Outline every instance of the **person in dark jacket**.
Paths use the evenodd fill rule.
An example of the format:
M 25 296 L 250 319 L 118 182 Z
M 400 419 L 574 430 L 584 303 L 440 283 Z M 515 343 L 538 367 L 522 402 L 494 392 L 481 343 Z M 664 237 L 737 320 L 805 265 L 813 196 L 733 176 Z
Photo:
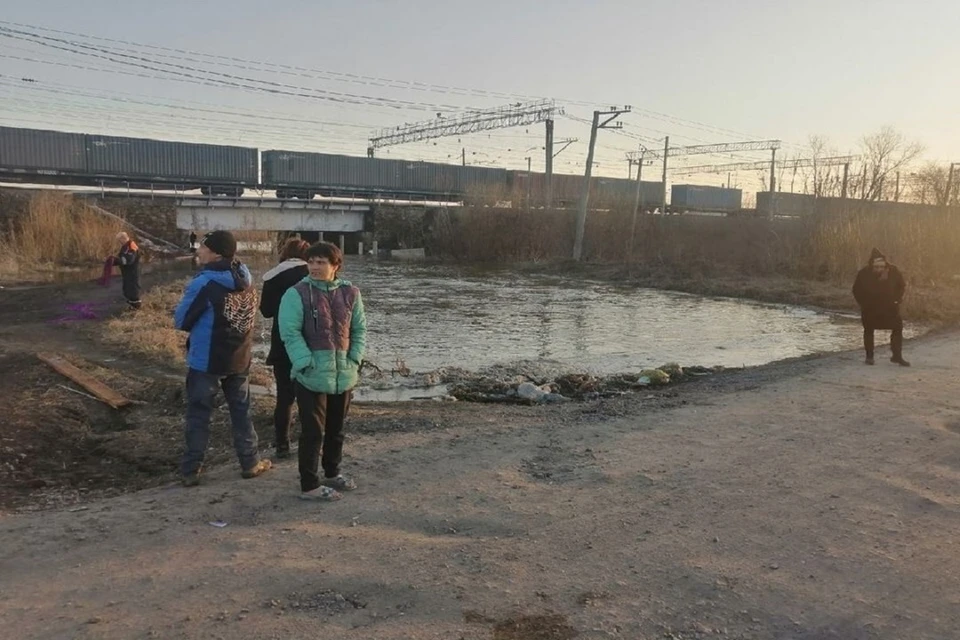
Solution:
M 906 367 L 911 365 L 902 357 L 903 331 L 903 323 L 900 313 L 900 306 L 906 290 L 905 280 L 897 267 L 887 262 L 886 256 L 874 247 L 869 260 L 869 264 L 858 272 L 853 288 L 853 294 L 861 310 L 861 316 L 864 333 L 864 345 L 867 365 L 874 365 L 874 330 L 891 330 L 891 338 L 892 362 Z
M 306 241 L 298 238 L 291 238 L 282 247 L 280 255 L 281 262 L 263 276 L 264 283 L 260 303 L 260 311 L 265 318 L 273 319 L 269 354 L 266 361 L 273 369 L 276 386 L 276 403 L 274 414 L 276 454 L 278 458 L 288 458 L 290 454 L 290 443 L 293 415 L 293 408 L 296 400 L 294 386 L 290 375 L 291 363 L 281 340 L 277 317 L 282 296 L 289 289 L 305 278 L 309 272 L 304 258 L 309 245 Z
M 198 485 L 210 434 L 210 422 L 216 396 L 222 387 L 229 408 L 234 444 L 244 478 L 255 478 L 271 468 L 271 461 L 259 459 L 258 438 L 252 422 L 249 382 L 248 377 L 252 356 L 253 334 L 257 308 L 257 293 L 248 268 L 234 258 L 237 244 L 233 235 L 226 231 L 214 231 L 204 236 L 197 253 L 202 269 L 188 285 L 175 313 L 175 325 L 177 329 L 189 332 L 187 361 L 188 371 L 186 382 L 187 406 L 185 425 L 186 449 L 180 466 L 184 486 Z
M 119 267 L 122 280 L 122 291 L 127 304 L 133 309 L 139 309 L 141 305 L 140 292 L 141 255 L 138 245 L 129 236 L 126 232 L 120 232 L 116 239 L 121 245 L 120 251 L 113 261 Z

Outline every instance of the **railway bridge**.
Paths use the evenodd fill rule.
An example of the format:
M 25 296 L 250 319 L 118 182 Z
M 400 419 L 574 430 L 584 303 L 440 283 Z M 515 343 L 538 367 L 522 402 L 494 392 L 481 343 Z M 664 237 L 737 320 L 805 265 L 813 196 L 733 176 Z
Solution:
M 373 208 L 368 204 L 267 198 L 177 197 L 174 201 L 177 228 L 185 231 L 203 229 L 329 232 L 345 234 L 371 230 L 373 225 Z

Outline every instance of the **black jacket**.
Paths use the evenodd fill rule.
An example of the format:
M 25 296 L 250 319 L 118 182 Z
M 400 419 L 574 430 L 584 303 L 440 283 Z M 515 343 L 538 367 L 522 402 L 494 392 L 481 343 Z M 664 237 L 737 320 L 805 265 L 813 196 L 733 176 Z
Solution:
M 903 324 L 900 314 L 900 306 L 906 290 L 905 280 L 899 269 L 894 265 L 887 263 L 887 273 L 885 278 L 875 275 L 870 264 L 859 271 L 853 287 L 853 294 L 861 310 L 862 325 L 868 329 L 891 330 L 902 328 Z M 877 257 L 885 257 L 875 249 L 870 261 Z
M 279 309 L 282 296 L 288 289 L 295 285 L 308 275 L 308 270 L 305 262 L 298 259 L 291 259 L 281 263 L 269 271 L 264 276 L 264 282 L 260 305 L 260 311 L 264 317 L 273 319 L 271 331 L 271 342 L 270 349 L 266 362 L 270 365 L 290 367 L 290 361 L 279 335 L 279 324 L 276 319 Z
M 136 302 L 140 300 L 140 292 L 141 252 L 135 241 L 131 240 L 122 246 L 118 254 L 114 259 L 114 264 L 118 265 L 121 273 L 123 294 L 126 299 L 131 302 Z

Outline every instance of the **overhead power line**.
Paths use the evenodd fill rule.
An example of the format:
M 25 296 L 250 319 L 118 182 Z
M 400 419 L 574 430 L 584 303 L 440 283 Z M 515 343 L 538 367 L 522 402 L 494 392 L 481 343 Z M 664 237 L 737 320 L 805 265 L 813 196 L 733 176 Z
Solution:
M 349 73 L 255 60 L 240 57 L 206 53 L 186 49 L 139 43 L 127 40 L 110 38 L 16 22 L 0 20 L 0 24 L 47 33 L 63 35 L 100 42 L 116 44 L 163 53 L 153 53 L 157 57 L 164 57 L 197 63 L 196 57 L 205 58 L 218 65 L 251 70 L 259 68 L 291 75 L 349 83 L 415 91 L 465 96 L 482 97 L 500 100 L 520 99 L 526 101 L 542 99 L 542 96 L 485 90 L 434 83 L 430 83 Z M 644 116 L 688 128 L 740 137 L 753 137 L 747 133 L 665 113 L 646 108 L 635 108 L 635 112 Z M 563 104 L 594 108 L 603 102 L 593 102 L 568 98 L 556 98 Z M 133 52 L 132 48 L 119 51 Z
M 417 102 L 397 99 L 332 91 L 225 73 L 188 65 L 167 63 L 146 57 L 112 51 L 106 48 L 89 45 L 6 27 L 0 27 L 0 37 L 30 42 L 44 47 L 127 66 L 163 73 L 180 75 L 187 78 L 280 95 L 286 95 L 353 104 L 369 104 L 402 109 L 425 110 L 461 110 L 461 106 L 455 105 Z

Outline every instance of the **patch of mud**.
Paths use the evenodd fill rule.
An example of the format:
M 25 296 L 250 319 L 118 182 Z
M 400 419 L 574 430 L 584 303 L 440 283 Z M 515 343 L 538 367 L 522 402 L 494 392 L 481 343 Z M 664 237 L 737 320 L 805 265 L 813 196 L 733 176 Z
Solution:
M 567 618 L 561 614 L 550 612 L 542 614 L 521 614 L 500 620 L 474 610 L 465 610 L 463 614 L 464 621 L 469 624 L 493 626 L 492 640 L 571 640 L 579 635 L 569 623 Z
M 275 600 L 267 602 L 266 607 L 301 613 L 319 617 L 333 617 L 358 609 L 363 609 L 367 607 L 366 603 L 353 596 L 347 596 L 332 590 L 322 590 L 312 594 L 293 593 L 287 598 L 285 604 Z
M 0 506 L 35 510 L 71 504 L 84 499 L 155 486 L 175 479 L 182 450 L 184 401 L 182 382 L 157 378 L 137 372 L 95 365 L 88 361 L 74 360 L 75 364 L 137 404 L 117 411 L 92 397 L 68 379 L 52 371 L 31 353 L 0 353 L 0 369 L 17 373 L 0 377 L 0 471 Z M 214 412 L 208 465 L 234 461 L 227 406 L 219 406 Z M 264 444 L 273 440 L 266 406 L 255 400 L 255 423 Z
M 552 484 L 560 484 L 573 482 L 581 479 L 590 468 L 595 458 L 594 453 L 589 449 L 578 451 L 562 445 L 558 440 L 553 440 L 547 444 L 539 446 L 540 452 L 532 458 L 524 459 L 521 463 L 521 471 L 535 480 Z
M 493 640 L 571 640 L 579 634 L 569 623 L 565 616 L 555 613 L 539 615 L 522 615 L 497 622 L 493 629 Z

